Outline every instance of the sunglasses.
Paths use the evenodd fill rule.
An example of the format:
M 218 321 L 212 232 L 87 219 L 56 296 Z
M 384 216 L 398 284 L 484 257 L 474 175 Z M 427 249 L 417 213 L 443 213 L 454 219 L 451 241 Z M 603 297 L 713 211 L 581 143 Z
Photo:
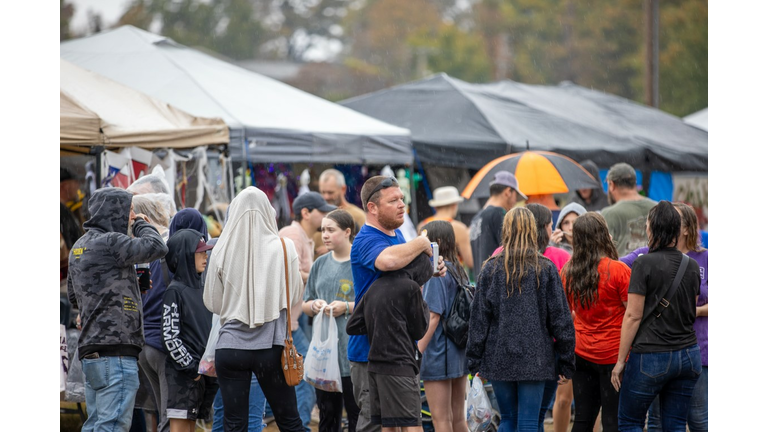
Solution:
M 398 182 L 394 177 L 390 176 L 384 180 L 369 193 L 367 198 L 366 198 L 363 203 L 365 207 L 372 196 L 376 193 L 383 189 L 395 186 L 399 186 Z

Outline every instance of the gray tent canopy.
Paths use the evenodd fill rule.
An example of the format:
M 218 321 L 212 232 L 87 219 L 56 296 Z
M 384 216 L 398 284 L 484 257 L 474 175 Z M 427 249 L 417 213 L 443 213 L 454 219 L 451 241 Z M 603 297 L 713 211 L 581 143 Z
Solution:
M 413 158 L 409 131 L 373 118 L 179 44 L 170 39 L 130 26 L 123 26 L 116 29 L 102 32 L 92 36 L 60 43 L 60 56 L 66 60 L 198 116 L 222 118 L 230 129 L 230 150 L 234 160 L 241 159 L 246 155 L 251 162 L 375 163 L 386 164 L 410 164 Z
M 346 100 L 341 104 L 386 122 L 410 129 L 414 146 L 421 161 L 437 165 L 473 168 L 477 169 L 497 157 L 527 149 L 557 152 L 578 160 L 591 159 L 600 166 L 608 166 L 621 161 L 631 163 L 635 168 L 668 171 L 707 171 L 707 133 L 687 125 L 677 117 L 620 97 L 589 89 L 567 82 L 554 86 L 527 85 L 511 81 L 504 81 L 488 84 L 471 84 L 441 73 L 421 80 Z

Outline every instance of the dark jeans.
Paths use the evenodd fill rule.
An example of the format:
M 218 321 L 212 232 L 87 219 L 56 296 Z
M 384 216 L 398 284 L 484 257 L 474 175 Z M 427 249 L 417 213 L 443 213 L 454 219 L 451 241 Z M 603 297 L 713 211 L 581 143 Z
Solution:
M 677 351 L 653 353 L 630 353 L 624 374 L 619 399 L 619 431 L 642 432 L 645 425 L 646 415 L 651 404 L 656 396 L 660 396 L 663 431 L 672 432 L 686 432 L 686 420 L 694 387 L 702 371 L 699 345 L 694 346 Z
M 281 432 L 305 432 L 297 407 L 295 389 L 286 384 L 281 365 L 282 346 L 274 346 L 270 349 L 257 350 L 216 349 L 215 360 L 219 384 L 224 405 L 224 432 L 246 432 L 248 428 L 249 416 L 249 397 L 252 374 L 255 374 L 267 400 L 272 407 L 277 425 Z
M 327 392 L 322 390 L 316 389 L 317 403 L 320 420 L 318 428 L 319 432 L 341 432 L 342 409 L 346 408 L 348 423 L 348 432 L 355 432 L 360 409 L 357 405 L 354 396 L 351 377 L 342 377 L 342 392 Z
M 688 428 L 690 432 L 708 432 L 708 367 L 703 365 L 701 374 L 695 385 L 693 394 L 690 401 L 690 405 L 687 418 Z M 662 432 L 662 426 L 659 397 L 656 397 L 649 411 L 647 432 Z
M 576 368 L 573 378 L 573 384 L 575 407 L 575 418 L 572 432 L 591 432 L 602 406 L 602 422 L 603 432 L 618 432 L 618 416 L 619 394 L 613 387 L 611 380 L 611 374 L 615 364 L 596 364 L 576 355 L 575 364 Z

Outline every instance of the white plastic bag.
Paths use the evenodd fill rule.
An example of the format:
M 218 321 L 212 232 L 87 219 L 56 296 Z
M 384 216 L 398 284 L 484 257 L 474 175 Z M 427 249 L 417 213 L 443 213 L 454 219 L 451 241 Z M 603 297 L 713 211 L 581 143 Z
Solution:
M 472 385 L 466 402 L 467 410 L 467 419 L 468 427 L 470 432 L 483 432 L 489 430 L 493 413 L 492 407 L 488 396 L 485 390 L 481 379 L 476 375 L 472 380 Z
M 221 328 L 220 316 L 214 313 L 212 320 L 212 328 L 210 333 L 208 339 L 205 351 L 199 362 L 198 373 L 202 375 L 208 375 L 206 376 L 216 377 L 215 360 L 215 351 L 219 336 L 219 332 Z
M 315 388 L 329 392 L 341 392 L 342 388 L 340 372 L 338 362 L 338 331 L 336 321 L 332 316 L 326 316 L 324 312 L 327 305 L 313 319 L 313 334 L 304 363 L 304 380 Z M 322 333 L 326 333 L 326 338 L 322 339 Z

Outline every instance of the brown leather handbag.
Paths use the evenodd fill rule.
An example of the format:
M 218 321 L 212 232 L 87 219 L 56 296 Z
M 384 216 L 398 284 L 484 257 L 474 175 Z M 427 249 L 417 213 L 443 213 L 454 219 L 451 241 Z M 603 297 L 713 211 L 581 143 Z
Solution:
M 291 328 L 291 303 L 289 289 L 289 278 L 287 252 L 284 239 L 280 238 L 282 245 L 284 256 L 284 263 L 286 287 L 287 311 L 287 329 L 284 349 L 282 355 L 281 362 L 286 383 L 290 386 L 296 386 L 301 383 L 304 375 L 304 371 L 303 358 L 294 347 Z

